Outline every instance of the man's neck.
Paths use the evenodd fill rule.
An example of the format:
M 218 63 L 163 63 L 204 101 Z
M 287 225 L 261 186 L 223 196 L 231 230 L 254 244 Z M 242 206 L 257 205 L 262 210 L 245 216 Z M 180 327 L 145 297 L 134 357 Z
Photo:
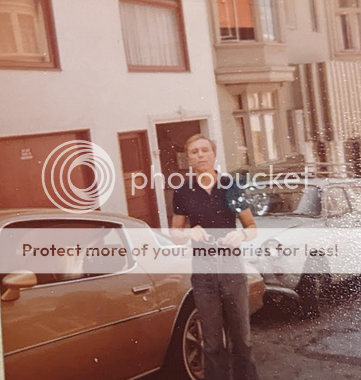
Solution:
M 198 183 L 201 187 L 208 187 L 212 184 L 213 184 L 212 188 L 213 187 L 217 180 L 217 172 L 213 169 L 211 169 L 211 170 L 203 172 L 196 171 L 196 179 Z

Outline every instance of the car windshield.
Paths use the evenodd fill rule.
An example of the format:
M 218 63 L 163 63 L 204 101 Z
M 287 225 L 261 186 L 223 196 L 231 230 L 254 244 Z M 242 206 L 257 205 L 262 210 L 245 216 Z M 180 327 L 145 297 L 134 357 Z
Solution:
M 321 213 L 321 199 L 319 187 L 313 186 L 297 185 L 297 189 L 290 189 L 285 186 L 281 189 L 274 185 L 271 188 L 268 184 L 265 189 L 257 189 L 254 187 L 248 189 L 250 207 L 254 215 L 273 215 L 277 214 L 290 215 L 298 215 L 310 217 L 318 217 Z

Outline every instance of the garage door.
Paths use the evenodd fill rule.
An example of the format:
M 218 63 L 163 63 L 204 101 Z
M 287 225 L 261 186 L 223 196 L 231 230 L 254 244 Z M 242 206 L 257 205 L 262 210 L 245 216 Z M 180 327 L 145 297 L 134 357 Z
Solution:
M 61 144 L 74 140 L 84 140 L 89 141 L 89 131 L 74 131 L 70 132 L 4 138 L 0 138 L 0 209 L 8 208 L 47 207 L 55 207 L 48 198 L 43 188 L 42 181 L 42 169 L 45 161 L 49 154 Z M 48 190 L 52 198 L 56 196 L 54 188 L 63 197 L 64 201 L 59 201 L 60 206 L 69 208 L 65 201 L 71 202 L 70 196 L 65 193 L 68 192 L 71 196 L 71 190 L 68 184 L 67 177 L 66 163 L 62 174 L 60 171 L 61 165 L 66 162 L 67 155 L 65 154 L 56 166 L 54 173 L 54 186 L 50 186 L 50 176 L 47 174 L 46 181 Z M 71 174 L 71 181 L 77 188 L 82 189 L 88 188 L 93 183 L 94 179 L 93 173 L 90 167 L 82 165 L 75 168 Z M 53 164 L 55 159 L 48 164 Z M 61 185 L 61 179 L 63 179 L 63 185 Z

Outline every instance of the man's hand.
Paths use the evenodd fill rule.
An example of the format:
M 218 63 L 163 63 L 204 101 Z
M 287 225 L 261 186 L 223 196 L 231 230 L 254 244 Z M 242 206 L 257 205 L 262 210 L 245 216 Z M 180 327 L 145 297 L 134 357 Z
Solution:
M 234 247 L 238 247 L 240 246 L 242 242 L 246 240 L 246 236 L 244 231 L 242 230 L 237 230 L 239 231 L 234 231 L 230 232 L 223 238 L 222 239 L 222 244 L 227 245 Z
M 206 242 L 208 239 L 210 235 L 207 233 L 205 229 L 198 225 L 194 227 L 186 230 L 184 232 L 186 237 L 187 235 L 188 239 L 190 239 L 196 242 Z
M 175 244 L 181 245 L 186 244 L 189 239 L 199 242 L 205 241 L 210 237 L 207 233 L 202 227 L 198 225 L 192 228 L 185 229 L 186 221 L 186 217 L 182 215 L 173 215 L 172 226 L 170 233 L 172 240 Z

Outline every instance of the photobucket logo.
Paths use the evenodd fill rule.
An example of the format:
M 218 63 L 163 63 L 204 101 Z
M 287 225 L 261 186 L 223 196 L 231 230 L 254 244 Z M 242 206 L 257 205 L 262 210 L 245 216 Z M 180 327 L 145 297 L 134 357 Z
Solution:
M 91 142 L 80 140 L 73 140 L 62 144 L 55 148 L 48 156 L 43 166 L 42 173 L 42 185 L 45 192 L 50 201 L 57 207 L 71 213 L 86 213 L 98 208 L 108 200 L 114 188 L 115 174 L 114 165 L 108 154 L 99 146 Z M 84 184 L 84 188 L 80 187 Z
M 270 165 L 269 173 L 257 173 L 252 176 L 248 172 L 245 176 L 237 172 L 234 177 L 228 173 L 222 173 L 219 164 L 216 169 L 218 173 L 221 173 L 216 180 L 210 173 L 202 173 L 198 178 L 198 184 L 202 181 L 203 177 L 208 177 L 208 186 L 201 185 L 206 189 L 212 188 L 216 185 L 218 189 L 228 189 L 235 185 L 240 189 L 247 189 L 250 185 L 255 189 L 261 189 L 278 187 L 280 189 L 285 188 L 292 189 L 296 189 L 301 182 L 301 176 L 297 173 L 278 173 L 275 175 L 273 171 L 273 165 Z M 135 190 L 144 189 L 150 182 L 150 186 L 153 190 L 157 181 L 161 181 L 161 185 L 164 190 L 166 181 L 163 173 L 155 172 L 153 164 L 151 166 L 151 176 L 150 181 L 144 173 L 132 173 L 132 195 L 135 195 Z M 167 180 L 168 187 L 175 190 L 181 188 L 185 183 L 186 179 L 182 174 L 175 172 L 170 175 Z M 193 188 L 196 174 L 191 166 L 185 176 L 189 178 L 189 189 Z M 302 185 L 307 189 L 308 183 L 308 178 L 310 174 L 306 165 L 304 173 L 300 173 L 302 177 L 303 181 Z M 220 179 L 225 177 L 229 178 L 226 184 Z M 174 183 L 176 178 L 178 183 Z M 267 182 L 267 184 L 261 182 Z

